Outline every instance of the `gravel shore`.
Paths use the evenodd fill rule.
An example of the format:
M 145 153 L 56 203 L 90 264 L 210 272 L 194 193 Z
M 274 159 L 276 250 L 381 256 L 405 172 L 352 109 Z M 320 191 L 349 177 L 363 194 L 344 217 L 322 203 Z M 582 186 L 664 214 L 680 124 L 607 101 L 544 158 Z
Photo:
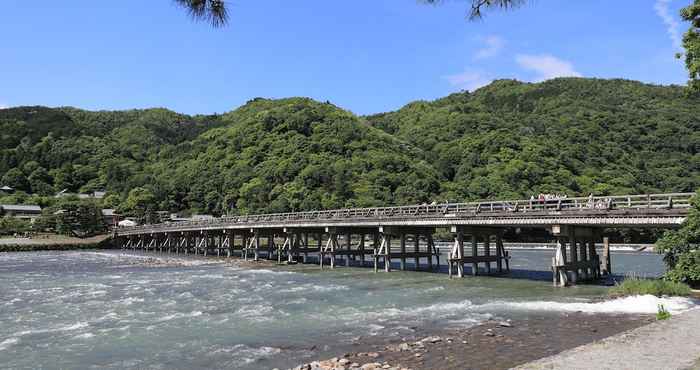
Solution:
M 406 338 L 399 342 L 382 342 L 377 339 L 363 339 L 362 343 L 357 345 L 357 351 L 343 354 L 329 360 L 312 362 L 295 368 L 304 370 L 323 369 L 360 369 L 364 370 L 379 369 L 442 369 L 446 370 L 469 369 L 507 369 L 617 334 L 624 331 L 644 326 L 655 319 L 645 315 L 622 315 L 577 313 L 559 314 L 538 314 L 534 313 L 525 319 L 509 321 L 490 321 L 482 325 L 466 329 L 451 329 L 417 333 L 414 337 Z
M 666 321 L 661 321 L 613 336 L 603 340 L 581 346 L 559 354 L 522 365 L 516 368 L 520 370 L 549 369 L 642 369 L 649 370 L 662 369 L 666 370 L 677 369 L 700 369 L 700 309 L 696 308 L 673 317 Z

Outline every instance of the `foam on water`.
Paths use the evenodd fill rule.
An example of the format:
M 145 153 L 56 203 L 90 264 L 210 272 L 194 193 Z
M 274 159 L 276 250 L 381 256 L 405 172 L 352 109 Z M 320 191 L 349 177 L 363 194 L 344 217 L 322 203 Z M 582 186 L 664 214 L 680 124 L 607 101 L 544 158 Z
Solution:
M 89 339 L 94 337 L 95 335 L 91 333 L 82 333 L 84 334 L 80 334 L 73 337 L 73 339 Z
M 16 344 L 19 343 L 19 339 L 17 338 L 9 338 L 1 342 L 0 343 L 0 351 L 7 349 Z
M 264 346 L 258 347 L 253 347 L 243 344 L 239 344 L 231 347 L 220 348 L 212 351 L 212 355 L 219 355 L 224 354 L 228 356 L 232 354 L 240 361 L 246 364 L 250 364 L 264 358 L 280 353 L 281 349 L 273 347 Z
M 26 330 L 15 333 L 15 335 L 20 336 L 35 334 L 50 333 L 54 332 L 73 331 L 88 327 L 88 323 L 84 322 L 79 322 L 72 325 L 67 325 L 51 328 L 42 329 Z
M 677 297 L 664 297 L 660 298 L 652 295 L 639 295 L 598 302 L 565 302 L 543 301 L 515 302 L 507 302 L 499 301 L 480 305 L 477 310 L 506 309 L 569 312 L 602 313 L 650 314 L 656 313 L 661 305 L 672 314 L 677 314 L 698 307 L 698 302 L 689 298 Z
M 197 317 L 203 315 L 203 311 L 194 311 L 186 313 L 179 312 L 164 316 L 156 320 L 158 322 L 162 322 L 169 321 L 175 319 L 186 318 L 190 318 Z

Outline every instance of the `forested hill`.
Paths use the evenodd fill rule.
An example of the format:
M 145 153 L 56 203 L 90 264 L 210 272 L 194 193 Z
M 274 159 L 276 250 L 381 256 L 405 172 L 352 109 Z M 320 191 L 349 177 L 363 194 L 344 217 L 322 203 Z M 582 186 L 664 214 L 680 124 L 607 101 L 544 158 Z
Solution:
M 700 99 L 686 99 L 682 87 L 661 87 L 632 81 L 577 78 L 560 78 L 540 83 L 531 84 L 508 80 L 497 81 L 473 93 L 459 93 L 431 102 L 414 102 L 397 111 L 366 117 L 372 124 L 423 150 L 440 175 L 443 197 L 449 199 L 464 199 L 523 196 L 540 192 L 565 192 L 571 194 L 614 194 L 696 190 L 700 182 Z
M 161 109 L 92 112 L 71 108 L 22 107 L 0 110 L 0 184 L 13 186 L 20 191 L 2 201 L 51 201 L 26 197 L 23 192 L 50 195 L 61 189 L 77 192 L 106 189 L 109 193 L 104 205 L 132 211 L 145 205 L 150 209 L 214 214 L 297 210 L 502 197 L 525 197 L 538 192 L 564 192 L 572 195 L 675 191 L 695 191 L 700 184 L 700 101 L 686 98 L 681 88 L 653 86 L 630 81 L 569 78 L 531 84 L 502 80 L 471 93 L 459 93 L 431 102 L 414 102 L 395 112 L 359 117 L 330 104 L 303 98 L 255 99 L 225 115 L 192 117 Z

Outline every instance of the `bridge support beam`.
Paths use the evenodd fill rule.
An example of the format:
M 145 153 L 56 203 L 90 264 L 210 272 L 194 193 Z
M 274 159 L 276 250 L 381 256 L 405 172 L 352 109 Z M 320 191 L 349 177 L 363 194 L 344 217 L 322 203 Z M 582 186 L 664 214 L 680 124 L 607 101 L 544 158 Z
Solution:
M 407 267 L 407 259 L 414 259 L 414 270 L 420 270 L 420 258 L 426 258 L 429 270 L 434 270 L 433 260 L 435 257 L 435 265 L 439 271 L 439 254 L 434 244 L 432 236 L 434 232 L 434 227 L 396 226 L 380 226 L 377 234 L 375 231 L 374 246 L 374 269 L 378 272 L 380 260 L 384 262 L 384 271 L 391 271 L 391 263 L 393 259 L 399 259 L 400 263 L 400 269 L 405 270 Z M 399 251 L 394 250 L 392 240 L 395 238 L 399 240 Z M 410 238 L 412 238 L 414 248 L 411 252 L 406 248 Z M 425 240 L 424 250 L 421 250 L 421 237 Z M 364 240 L 361 240 L 360 248 L 364 248 Z
M 600 237 L 600 230 L 589 227 L 566 225 L 554 225 L 551 230 L 557 241 L 557 248 L 552 259 L 553 285 L 558 286 L 564 286 L 582 281 L 598 279 L 601 275 L 601 263 L 595 247 L 595 243 Z
M 509 271 L 509 261 L 510 257 L 507 251 L 505 251 L 502 240 L 504 229 L 455 225 L 451 227 L 451 231 L 454 235 L 454 242 L 449 254 L 448 273 L 451 278 L 455 272 L 459 278 L 464 276 L 464 265 L 470 262 L 472 275 L 476 276 L 479 272 L 479 264 L 483 263 L 485 272 L 490 275 L 493 262 L 495 262 L 498 273 L 503 273 L 503 263 L 505 260 L 506 266 L 506 270 Z M 471 251 L 470 256 L 465 256 L 465 247 L 464 243 L 466 234 L 470 237 Z M 495 255 L 491 253 L 491 242 L 495 241 Z M 479 250 L 479 243 L 481 240 L 484 253 L 480 255 Z

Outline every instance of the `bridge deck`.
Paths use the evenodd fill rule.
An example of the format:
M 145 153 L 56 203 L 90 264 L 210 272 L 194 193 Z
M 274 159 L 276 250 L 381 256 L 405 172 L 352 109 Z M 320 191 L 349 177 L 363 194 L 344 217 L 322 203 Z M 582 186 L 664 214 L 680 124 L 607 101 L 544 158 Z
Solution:
M 325 263 L 334 268 L 337 258 L 342 258 L 348 266 L 357 256 L 362 267 L 366 256 L 370 258 L 376 272 L 382 266 L 385 271 L 391 271 L 392 259 L 400 259 L 400 269 L 405 269 L 407 259 L 412 259 L 417 270 L 423 258 L 430 270 L 440 265 L 440 255 L 432 238 L 436 227 L 449 227 L 454 239 L 447 261 L 449 275 L 465 276 L 465 265 L 471 265 L 472 274 L 478 274 L 480 265 L 488 275 L 494 262 L 497 272 L 508 271 L 510 257 L 503 245 L 503 235 L 507 227 L 532 227 L 549 228 L 558 247 L 552 260 L 553 284 L 562 286 L 580 279 L 596 279 L 610 270 L 609 255 L 604 248 L 604 259 L 599 257 L 595 244 L 601 237 L 601 227 L 672 227 L 680 225 L 688 214 L 692 193 L 662 194 L 577 198 L 542 201 L 532 200 L 412 205 L 399 207 L 360 208 L 226 217 L 204 221 L 167 223 L 117 229 L 114 234 L 124 240 L 123 248 L 182 252 L 206 255 L 211 252 L 231 256 L 236 253 L 246 260 L 249 256 L 257 260 L 262 253 L 268 258 L 307 261 L 308 254 L 315 254 L 322 269 Z M 481 242 L 484 249 L 477 248 Z M 606 267 L 601 268 L 602 259 Z
M 121 228 L 116 231 L 116 235 L 136 235 L 145 233 L 202 230 L 262 228 L 297 228 L 411 226 L 440 227 L 452 225 L 491 226 L 501 227 L 516 226 L 544 227 L 554 225 L 582 225 L 608 227 L 668 227 L 681 224 L 690 208 L 690 200 L 694 193 L 673 193 L 666 194 L 632 195 L 604 197 L 585 197 L 542 201 L 536 200 L 526 200 L 412 205 L 396 207 L 357 208 L 316 211 L 222 217 L 210 220 L 167 223 Z

